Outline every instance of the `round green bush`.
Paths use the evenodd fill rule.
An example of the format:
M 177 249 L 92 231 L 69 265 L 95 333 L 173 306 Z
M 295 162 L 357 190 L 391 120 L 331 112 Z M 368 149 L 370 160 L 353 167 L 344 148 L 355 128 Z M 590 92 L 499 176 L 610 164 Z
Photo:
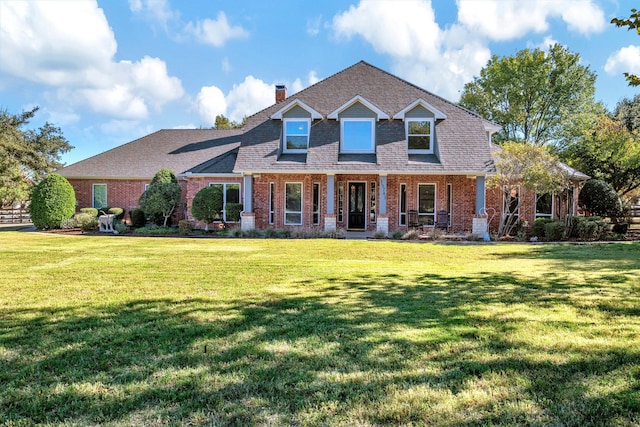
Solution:
M 192 202 L 191 213 L 193 217 L 205 223 L 207 229 L 210 222 L 221 219 L 221 212 L 223 208 L 223 194 L 222 189 L 218 186 L 209 186 L 203 188 L 196 193 Z
M 93 231 L 97 228 L 98 224 L 98 219 L 90 213 L 81 212 L 81 213 L 75 215 L 74 219 L 76 227 L 80 227 L 82 231 Z
M 110 207 L 112 208 L 108 208 L 106 212 L 109 214 L 115 215 L 115 220 L 121 221 L 124 217 L 125 213 L 125 209 L 118 207 Z
M 139 208 L 136 208 L 132 210 L 131 209 L 130 214 L 132 225 L 135 228 L 141 228 L 145 226 L 146 224 L 146 216 L 143 210 Z
M 618 218 L 622 213 L 622 207 L 620 199 L 618 195 L 611 185 L 604 181 L 596 179 L 589 179 L 584 185 L 579 194 L 579 204 L 590 212 L 591 214 L 605 217 Z
M 31 219 L 35 227 L 41 229 L 56 228 L 60 228 L 62 221 L 69 219 L 75 214 L 76 202 L 75 193 L 73 188 L 66 178 L 58 174 L 49 174 L 32 189 L 30 208 Z
M 87 208 L 82 208 L 80 209 L 80 213 L 86 213 L 92 215 L 93 217 L 97 217 L 99 212 L 98 213 L 98 209 L 91 207 L 85 207 Z

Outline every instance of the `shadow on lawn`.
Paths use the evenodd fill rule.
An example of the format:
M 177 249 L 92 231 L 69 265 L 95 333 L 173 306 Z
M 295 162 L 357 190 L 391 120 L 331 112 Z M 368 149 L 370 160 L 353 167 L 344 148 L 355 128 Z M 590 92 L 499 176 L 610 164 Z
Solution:
M 319 289 L 315 294 L 266 295 L 262 300 L 221 302 L 202 299 L 172 300 L 144 300 L 92 309 L 54 308 L 43 310 L 0 310 L 0 422 L 93 424 L 97 423 L 222 425 L 343 424 L 388 424 L 417 423 L 448 425 L 501 423 L 579 425 L 634 424 L 640 420 L 640 350 L 617 342 L 616 347 L 568 350 L 564 347 L 543 347 L 513 339 L 513 333 L 527 331 L 528 321 L 504 310 L 494 317 L 476 313 L 478 306 L 524 304 L 533 309 L 557 305 L 572 305 L 570 284 L 551 278 L 543 283 L 524 281 L 508 274 L 450 278 L 426 273 L 420 277 L 370 276 L 300 284 Z M 592 335 L 590 322 L 566 322 L 552 326 L 569 329 L 578 336 Z M 469 398 L 468 393 L 490 392 L 506 384 L 510 390 L 491 399 Z M 593 382 L 612 385 L 596 391 Z M 566 357 L 553 358 L 566 351 L 572 353 Z

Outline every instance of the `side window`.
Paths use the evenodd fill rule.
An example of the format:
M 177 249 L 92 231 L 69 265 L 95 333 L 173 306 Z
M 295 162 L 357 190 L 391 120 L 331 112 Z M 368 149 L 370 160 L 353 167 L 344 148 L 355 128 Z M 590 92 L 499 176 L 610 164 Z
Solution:
M 284 223 L 287 225 L 302 225 L 302 183 L 285 183 L 285 219 Z
M 299 153 L 306 152 L 308 147 L 310 126 L 310 120 L 300 119 L 285 119 L 283 124 L 284 126 L 284 143 L 283 150 L 284 152 Z
M 101 209 L 107 206 L 107 184 L 93 184 L 92 189 L 92 207 L 97 209 Z
M 409 153 L 433 153 L 433 119 L 406 119 L 406 135 Z
M 347 118 L 341 120 L 341 152 L 347 153 L 351 152 L 356 153 L 371 153 L 375 151 L 374 136 L 374 119 L 345 119 Z

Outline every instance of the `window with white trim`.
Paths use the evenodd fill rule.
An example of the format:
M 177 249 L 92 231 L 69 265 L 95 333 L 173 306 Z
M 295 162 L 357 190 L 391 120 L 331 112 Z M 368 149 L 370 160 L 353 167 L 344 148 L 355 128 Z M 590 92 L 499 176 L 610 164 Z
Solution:
M 271 181 L 269 188 L 269 224 L 274 224 L 275 214 L 274 208 L 275 206 L 275 184 Z
M 375 224 L 376 220 L 376 181 L 371 181 L 370 184 L 370 222 Z
M 226 216 L 226 207 L 227 203 L 240 203 L 240 183 L 209 183 L 210 186 L 218 187 L 222 190 L 223 198 L 223 204 L 222 217 L 223 221 L 228 222 Z
M 553 212 L 554 198 L 551 193 L 546 193 L 541 195 L 536 195 L 536 209 L 535 218 L 553 218 Z
M 284 221 L 285 225 L 302 225 L 302 183 L 285 183 L 285 217 Z
M 101 209 L 107 206 L 107 184 L 92 184 L 92 207 L 97 209 Z
M 407 225 L 407 211 L 406 188 L 406 184 L 400 184 L 399 193 L 399 225 Z
M 431 154 L 434 152 L 433 145 L 433 127 L 434 123 L 433 119 L 425 118 L 407 118 L 405 122 L 406 132 L 406 136 L 408 147 L 408 152 L 416 154 Z
M 375 152 L 375 146 L 374 119 L 362 118 L 357 119 L 349 118 L 341 118 L 341 153 L 371 153 Z
M 518 185 L 509 187 L 507 186 L 504 187 L 504 192 L 503 209 L 506 216 L 513 215 L 513 217 L 517 219 L 519 216 L 519 195 L 520 189 Z
M 344 220 L 344 182 L 339 180 L 338 184 L 337 207 L 337 222 L 342 223 Z
M 284 138 L 283 151 L 291 153 L 302 153 L 307 151 L 309 139 L 310 127 L 310 119 L 284 119 L 283 123 L 284 129 Z
M 314 225 L 320 224 L 320 183 L 313 183 L 313 206 L 312 221 Z
M 420 224 L 431 226 L 435 224 L 435 200 L 436 188 L 435 184 L 418 184 L 418 220 Z

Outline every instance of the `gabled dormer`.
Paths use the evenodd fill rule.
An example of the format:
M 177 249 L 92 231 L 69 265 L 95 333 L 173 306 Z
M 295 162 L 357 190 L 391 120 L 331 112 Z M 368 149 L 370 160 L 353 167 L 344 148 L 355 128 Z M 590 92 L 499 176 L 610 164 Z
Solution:
M 407 149 L 409 154 L 434 154 L 436 142 L 435 133 L 435 126 L 436 122 L 448 118 L 445 114 L 435 107 L 422 99 L 418 99 L 410 104 L 392 117 L 401 120 L 405 123 L 405 135 L 407 143 Z
M 389 119 L 389 116 L 376 106 L 364 98 L 358 95 L 345 103 L 328 115 L 327 118 L 340 121 L 340 153 L 375 153 L 375 143 L 376 139 L 375 130 L 375 122 L 382 119 Z
M 322 115 L 318 112 L 303 102 L 296 99 L 286 105 L 271 116 L 272 120 L 282 120 L 282 135 L 281 144 L 283 153 L 306 153 L 309 145 L 311 126 L 312 121 L 322 119 Z

